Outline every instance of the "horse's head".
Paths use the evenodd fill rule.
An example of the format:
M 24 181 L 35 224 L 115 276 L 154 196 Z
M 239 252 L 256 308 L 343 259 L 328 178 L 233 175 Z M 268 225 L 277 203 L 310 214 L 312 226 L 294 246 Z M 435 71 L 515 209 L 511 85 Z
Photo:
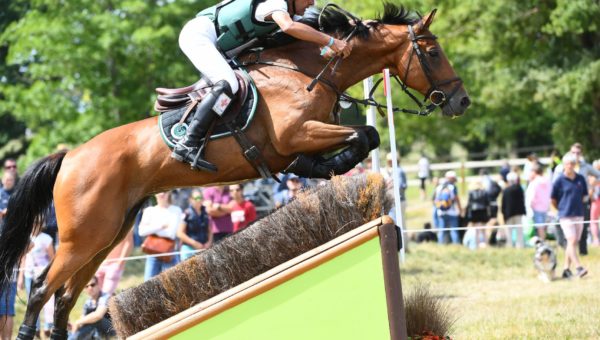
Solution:
M 408 43 L 400 45 L 404 47 L 397 55 L 395 62 L 399 78 L 408 86 L 420 92 L 434 105 L 441 107 L 443 114 L 449 116 L 455 116 L 462 115 L 470 104 L 470 99 L 459 78 L 447 58 L 442 48 L 437 41 L 436 36 L 431 33 L 429 28 L 434 18 L 436 9 L 412 25 L 397 27 L 398 34 L 408 35 Z

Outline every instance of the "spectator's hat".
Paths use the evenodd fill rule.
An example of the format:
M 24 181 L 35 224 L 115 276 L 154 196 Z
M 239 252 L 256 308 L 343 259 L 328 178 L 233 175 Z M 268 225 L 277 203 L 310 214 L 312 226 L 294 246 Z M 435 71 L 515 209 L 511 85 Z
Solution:
M 290 173 L 287 179 L 287 180 L 298 181 L 301 179 L 295 174 L 291 173 Z
M 455 171 L 450 170 L 445 173 L 445 178 L 450 179 L 456 179 L 457 176 Z

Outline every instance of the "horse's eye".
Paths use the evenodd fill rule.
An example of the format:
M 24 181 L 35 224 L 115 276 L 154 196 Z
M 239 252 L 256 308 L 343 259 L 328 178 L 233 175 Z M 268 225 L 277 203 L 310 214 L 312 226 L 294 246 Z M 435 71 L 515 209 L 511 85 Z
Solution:
M 434 58 L 439 56 L 439 52 L 436 50 L 429 50 L 428 53 L 430 57 L 434 57 Z

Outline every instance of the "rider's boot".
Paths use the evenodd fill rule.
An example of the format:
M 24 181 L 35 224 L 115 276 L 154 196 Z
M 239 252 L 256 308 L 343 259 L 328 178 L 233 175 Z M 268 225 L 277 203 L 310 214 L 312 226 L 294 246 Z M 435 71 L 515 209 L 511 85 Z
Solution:
M 200 145 L 202 138 L 208 138 L 207 133 L 216 119 L 224 113 L 233 99 L 233 95 L 229 84 L 226 80 L 221 80 L 214 85 L 210 93 L 199 103 L 189 127 L 188 127 L 186 136 L 179 141 L 174 148 L 171 157 L 179 161 L 189 163 L 193 169 L 215 172 L 218 170 L 215 165 L 203 159 L 204 155 L 204 150 L 203 145 Z

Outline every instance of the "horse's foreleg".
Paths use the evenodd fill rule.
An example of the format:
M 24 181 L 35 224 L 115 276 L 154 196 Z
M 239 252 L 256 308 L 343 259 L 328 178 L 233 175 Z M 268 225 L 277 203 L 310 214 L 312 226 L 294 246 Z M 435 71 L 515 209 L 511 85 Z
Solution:
M 348 172 L 352 168 L 369 155 L 369 151 L 379 146 L 379 135 L 373 127 L 365 126 L 350 127 L 334 125 L 311 121 L 304 124 L 302 129 L 291 140 L 291 144 L 299 146 L 293 150 L 302 153 L 287 167 L 286 172 L 293 172 L 299 176 L 311 178 L 329 178 L 333 175 L 339 175 Z M 345 145 L 349 146 L 332 157 L 326 159 L 320 156 L 308 155 L 303 153 L 313 151 L 317 149 L 322 152 L 332 148 L 344 146 Z M 303 146 L 299 139 L 306 138 L 305 142 L 310 142 Z
M 286 172 L 292 172 L 302 177 L 315 178 L 323 178 L 328 179 L 333 175 L 339 175 L 345 173 L 351 169 L 362 160 L 368 156 L 368 152 L 379 145 L 379 137 L 377 131 L 371 127 L 358 127 L 354 135 L 347 141 L 348 147 L 331 157 L 326 159 L 319 156 L 313 156 L 301 154 L 294 160 L 286 170 Z

